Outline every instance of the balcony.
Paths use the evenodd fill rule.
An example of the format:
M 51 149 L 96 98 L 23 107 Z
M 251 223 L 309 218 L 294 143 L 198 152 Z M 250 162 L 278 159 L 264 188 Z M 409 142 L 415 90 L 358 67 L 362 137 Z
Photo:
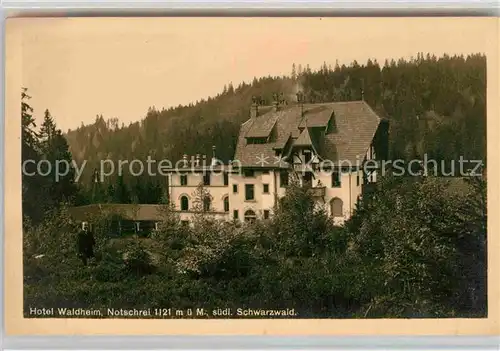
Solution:
M 324 186 L 320 187 L 312 187 L 309 189 L 309 193 L 310 193 L 312 197 L 324 197 L 325 195 L 325 191 L 326 187 Z

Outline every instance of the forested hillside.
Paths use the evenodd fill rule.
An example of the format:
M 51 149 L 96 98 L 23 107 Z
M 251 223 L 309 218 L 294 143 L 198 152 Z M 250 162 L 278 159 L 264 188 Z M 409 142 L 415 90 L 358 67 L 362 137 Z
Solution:
M 479 54 L 464 56 L 444 56 L 439 58 L 422 54 L 410 60 L 387 61 L 383 64 L 370 60 L 364 64 L 354 62 L 348 66 L 330 66 L 326 64 L 314 70 L 307 66 L 293 64 L 290 76 L 256 78 L 250 83 L 242 83 L 237 86 L 228 84 L 218 96 L 203 99 L 194 104 L 163 109 L 150 108 L 146 115 L 141 121 L 125 126 L 116 119 L 107 120 L 102 116 L 97 116 L 94 124 L 79 127 L 66 135 L 74 159 L 80 162 L 87 160 L 86 172 L 80 181 L 86 192 L 80 201 L 116 201 L 115 190 L 116 179 L 110 179 L 97 190 L 92 190 L 91 175 L 99 161 L 103 159 L 146 160 L 148 155 L 157 160 L 166 158 L 176 162 L 184 154 L 211 154 L 212 145 L 216 145 L 218 157 L 226 162 L 233 157 L 239 125 L 247 119 L 252 96 L 261 96 L 266 104 L 271 103 L 273 92 L 283 92 L 289 103 L 294 103 L 296 91 L 303 90 L 309 102 L 332 101 L 366 100 L 380 115 L 390 119 L 390 158 L 422 158 L 425 153 L 436 159 L 458 159 L 461 154 L 466 159 L 486 159 L 486 56 Z M 144 177 L 128 177 L 118 180 L 126 185 L 128 194 L 121 201 L 158 202 L 161 197 L 163 180 Z

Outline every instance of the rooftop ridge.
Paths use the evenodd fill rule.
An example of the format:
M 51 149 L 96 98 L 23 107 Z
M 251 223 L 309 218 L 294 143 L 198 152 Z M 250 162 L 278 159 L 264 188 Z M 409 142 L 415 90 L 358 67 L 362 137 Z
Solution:
M 366 148 L 371 144 L 382 119 L 365 100 L 351 100 L 349 101 L 334 101 L 303 104 L 303 115 L 301 111 L 302 107 L 300 103 L 283 106 L 279 111 L 272 110 L 264 113 L 254 120 L 257 125 L 252 126 L 255 135 L 269 129 L 271 125 L 276 129 L 275 139 L 264 143 L 248 143 L 245 137 L 250 128 L 249 123 L 243 124 L 238 137 L 234 158 L 240 160 L 242 167 L 258 167 L 258 157 L 272 159 L 281 153 L 287 153 L 290 147 L 304 143 L 311 144 L 318 152 L 318 157 L 324 159 L 341 160 L 355 160 L 366 153 Z M 335 118 L 335 133 L 321 135 L 320 128 L 327 129 L 331 118 Z M 308 129 L 309 139 L 304 133 L 304 129 Z M 290 146 L 283 150 L 287 141 Z M 312 132 L 311 127 L 317 132 Z
M 313 107 L 328 106 L 346 104 L 362 103 L 366 105 L 371 108 L 371 106 L 364 100 L 351 100 L 349 101 L 334 101 L 324 102 L 304 103 L 303 106 L 306 107 L 308 106 Z M 280 112 L 295 109 L 301 106 L 299 105 L 301 104 L 295 103 L 294 104 L 280 105 Z M 257 119 L 270 114 L 278 112 L 272 109 L 271 109 L 256 117 Z M 254 119 L 252 116 L 240 125 L 243 125 Z M 267 105 L 263 105 L 259 107 L 267 108 L 271 108 L 273 106 Z M 305 110 L 304 113 L 306 114 L 309 110 Z M 376 114 L 373 110 L 372 111 Z

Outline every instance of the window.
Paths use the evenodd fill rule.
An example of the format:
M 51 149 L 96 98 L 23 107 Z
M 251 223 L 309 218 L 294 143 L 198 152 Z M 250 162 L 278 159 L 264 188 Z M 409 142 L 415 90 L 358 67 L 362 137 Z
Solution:
M 210 173 L 204 173 L 203 177 L 203 181 L 204 185 L 210 185 Z
M 245 170 L 244 172 L 244 176 L 247 177 L 255 177 L 255 173 L 254 170 Z
M 247 138 L 247 144 L 265 144 L 267 142 L 267 138 L 261 138 L 255 137 L 253 138 Z
M 251 222 L 255 221 L 256 217 L 255 212 L 251 210 L 247 210 L 244 215 L 244 218 L 246 222 Z
M 304 159 L 305 163 L 309 163 L 312 157 L 312 153 L 309 151 L 304 151 Z
M 181 186 L 187 186 L 187 175 L 181 175 L 180 178 L 180 182 Z
M 182 226 L 186 227 L 187 226 L 189 225 L 189 221 L 187 220 L 182 220 L 181 222 Z
M 238 191 L 238 185 L 237 184 L 233 184 L 233 193 L 237 193 Z
M 263 184 L 263 192 L 265 193 L 269 193 L 269 184 Z
M 333 198 L 330 202 L 331 211 L 331 215 L 334 217 L 342 217 L 343 215 L 343 203 L 341 199 L 337 198 Z
M 360 179 L 359 170 L 357 173 L 356 183 L 357 181 L 357 186 L 360 186 Z
M 254 200 L 254 185 L 252 184 L 245 184 L 245 200 Z
M 203 211 L 208 212 L 206 211 L 210 211 L 211 201 L 210 197 L 209 196 L 205 196 L 207 197 L 204 197 L 203 202 Z
M 270 211 L 269 210 L 265 210 L 263 211 L 264 217 L 264 219 L 268 219 L 270 214 Z
M 285 187 L 288 186 L 289 182 L 289 178 L 288 173 L 287 171 L 281 171 L 280 174 L 280 185 L 281 187 Z
M 225 212 L 229 212 L 229 200 L 228 196 L 225 196 L 223 200 L 224 213 Z
M 341 183 L 340 172 L 338 171 L 334 171 L 332 174 L 332 187 L 341 187 Z
M 268 170 L 264 170 L 263 172 L 262 170 L 262 174 L 268 174 L 271 172 Z
M 275 150 L 275 155 L 277 158 L 280 154 L 280 150 Z
M 238 210 L 234 210 L 233 213 L 233 217 L 236 221 L 239 217 L 239 213 Z
M 181 199 L 180 204 L 181 202 L 181 211 L 188 211 L 189 207 L 189 201 L 187 196 L 182 196 Z
M 228 173 L 224 173 L 223 176 L 224 186 L 227 186 L 229 182 L 229 178 Z

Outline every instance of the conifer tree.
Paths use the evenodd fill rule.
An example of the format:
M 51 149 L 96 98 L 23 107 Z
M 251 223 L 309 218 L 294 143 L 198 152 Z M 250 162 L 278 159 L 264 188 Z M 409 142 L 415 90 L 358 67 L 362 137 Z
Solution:
M 46 109 L 44 113 L 44 119 L 41 125 L 39 135 L 41 142 L 42 153 L 46 154 L 50 152 L 50 145 L 52 140 L 56 133 L 55 123 L 48 109 Z
M 109 183 L 107 188 L 106 191 L 106 199 L 108 203 L 113 203 L 115 198 L 115 188 L 112 183 Z
M 35 130 L 36 126 L 33 116 L 33 108 L 28 104 L 28 100 L 31 98 L 28 94 L 26 88 L 23 88 L 21 95 L 21 137 L 22 147 L 21 151 L 22 157 L 21 164 L 23 168 L 22 177 L 22 195 L 23 217 L 35 224 L 43 219 L 44 208 L 43 195 L 39 185 L 41 178 L 37 173 L 36 164 L 41 158 L 39 151 L 38 135 Z
M 114 202 L 117 203 L 130 203 L 131 201 L 130 192 L 124 180 L 123 175 L 119 175 L 118 177 L 114 195 Z
M 93 172 L 93 176 L 91 180 L 92 184 L 91 185 L 91 193 L 92 203 L 96 204 L 97 203 L 101 203 L 106 202 L 106 193 L 100 178 L 100 175 L 97 169 Z
M 75 171 L 72 162 L 72 156 L 69 150 L 69 146 L 60 129 L 57 129 L 56 125 L 49 111 L 47 109 L 44 114 L 44 119 L 40 129 L 40 146 L 43 157 L 50 162 L 52 172 L 45 178 L 44 186 L 47 199 L 51 202 L 53 207 L 57 207 L 60 203 L 72 203 L 77 193 L 77 188 L 74 182 L 75 176 Z
M 138 204 L 141 203 L 146 203 L 145 198 L 147 196 L 145 193 L 145 189 L 142 183 L 140 178 L 136 177 L 136 178 L 132 193 L 132 203 Z

